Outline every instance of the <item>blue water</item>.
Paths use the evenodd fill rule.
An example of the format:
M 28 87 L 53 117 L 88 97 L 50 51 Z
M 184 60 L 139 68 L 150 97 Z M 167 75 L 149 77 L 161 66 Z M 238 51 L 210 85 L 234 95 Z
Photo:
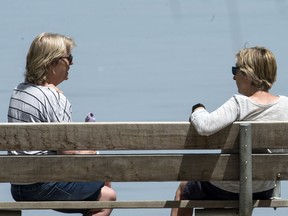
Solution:
M 270 48 L 277 57 L 278 67 L 278 78 L 272 90 L 273 93 L 287 95 L 288 91 L 288 41 L 288 5 L 287 0 L 183 0 L 87 0 L 83 1 L 71 0 L 31 0 L 27 1 L 15 0 L 0 0 L 0 61 L 2 73 L 0 91 L 0 121 L 5 122 L 10 92 L 16 84 L 22 81 L 25 64 L 25 57 L 30 44 L 36 35 L 45 31 L 66 34 L 74 38 L 77 44 L 73 53 L 75 61 L 70 70 L 70 79 L 59 86 L 72 103 L 74 121 L 83 121 L 87 112 L 93 112 L 96 116 L 97 121 L 186 121 L 192 105 L 201 101 L 211 111 L 218 107 L 237 91 L 230 69 L 234 62 L 234 55 L 237 50 L 245 46 L 261 45 Z M 118 200 L 137 199 L 172 199 L 178 183 L 113 183 L 114 188 L 118 191 Z M 112 215 L 126 216 L 139 215 L 161 216 L 169 215 L 169 210 L 141 210 L 115 210 Z M 256 209 L 255 216 L 272 215 L 286 216 L 288 209 Z M 53 216 L 64 214 L 51 211 L 25 211 L 24 216 L 46 215 Z M 0 200 L 11 200 L 8 184 L 0 184 Z M 283 183 L 283 197 L 287 197 L 287 183 Z

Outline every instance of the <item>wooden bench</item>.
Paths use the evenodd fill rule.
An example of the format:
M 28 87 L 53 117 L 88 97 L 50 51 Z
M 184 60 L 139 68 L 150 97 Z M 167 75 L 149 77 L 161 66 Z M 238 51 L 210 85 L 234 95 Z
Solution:
M 0 215 L 21 215 L 21 210 L 33 209 L 116 208 L 197 208 L 197 215 L 224 215 L 223 211 L 228 215 L 251 216 L 253 208 L 262 207 L 288 207 L 288 200 L 279 199 L 269 200 L 252 200 L 251 191 L 252 180 L 275 180 L 279 181 L 288 179 L 288 154 L 251 154 L 251 148 L 288 148 L 288 122 L 237 122 L 211 136 L 200 136 L 188 122 L 132 122 L 120 123 L 112 122 L 108 123 L 29 123 L 22 124 L 10 123 L 0 123 L 0 150 L 78 150 L 83 149 L 112 150 L 112 154 L 94 155 L 57 155 L 35 156 L 16 156 L 4 155 L 0 156 L 0 182 L 30 182 L 71 181 L 80 182 L 98 180 L 117 182 L 154 182 L 192 180 L 212 180 L 216 181 L 231 180 L 240 180 L 241 189 L 239 201 L 217 201 L 213 200 L 203 201 L 173 201 L 173 197 L 167 197 L 167 200 L 148 200 L 144 201 L 130 200 L 121 200 L 113 202 L 76 201 L 34 202 L 0 202 Z M 220 150 L 228 150 L 234 150 L 236 154 L 221 154 Z M 197 154 L 190 150 L 206 150 Z M 118 150 L 124 150 L 119 155 Z M 140 150 L 135 152 L 130 150 Z

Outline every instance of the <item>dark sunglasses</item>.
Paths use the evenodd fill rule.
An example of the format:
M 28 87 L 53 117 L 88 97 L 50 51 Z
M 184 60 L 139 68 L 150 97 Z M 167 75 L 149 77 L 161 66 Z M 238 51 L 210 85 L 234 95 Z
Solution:
M 240 71 L 240 67 L 236 67 L 238 66 L 234 67 L 236 66 L 232 66 L 232 74 L 235 76 L 237 73 L 239 69 Z
M 60 57 L 60 59 L 64 58 L 68 60 L 70 66 L 71 65 L 73 64 L 73 56 L 71 54 L 67 57 Z

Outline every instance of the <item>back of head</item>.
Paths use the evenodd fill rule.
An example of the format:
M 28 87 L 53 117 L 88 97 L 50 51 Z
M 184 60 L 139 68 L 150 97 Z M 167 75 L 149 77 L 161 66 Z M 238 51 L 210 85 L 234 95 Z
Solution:
M 30 48 L 27 54 L 26 60 L 26 64 L 25 81 L 26 82 L 38 85 L 44 84 L 47 80 L 47 76 L 48 66 L 52 64 L 52 62 L 59 59 L 59 58 L 71 53 L 71 51 L 75 45 L 74 41 L 70 38 L 66 36 L 60 34 L 54 33 L 40 33 L 32 42 Z
M 277 67 L 276 60 L 274 55 L 271 51 L 264 47 L 260 47 L 256 46 L 257 47 L 245 48 L 240 50 L 236 55 L 237 66 L 240 67 L 240 71 L 248 76 L 252 78 L 252 84 L 260 90 L 267 91 L 271 88 L 273 84 L 276 80 L 277 72 Z

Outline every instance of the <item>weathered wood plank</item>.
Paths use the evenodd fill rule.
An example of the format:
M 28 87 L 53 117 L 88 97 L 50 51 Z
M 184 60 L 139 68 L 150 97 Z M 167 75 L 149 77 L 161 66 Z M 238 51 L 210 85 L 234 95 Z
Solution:
M 9 210 L 10 209 L 21 209 L 25 210 L 32 209 L 77 209 L 81 208 L 83 209 L 106 208 L 113 208 L 117 209 L 122 208 L 193 208 L 238 208 L 240 203 L 236 200 L 221 200 L 223 201 L 215 200 L 184 200 L 180 201 L 168 200 L 144 200 L 140 201 L 134 200 L 128 200 L 126 201 L 96 201 L 98 202 L 90 201 L 57 201 L 29 202 L 0 202 L 0 210 L 3 209 Z M 254 208 L 258 207 L 265 208 L 271 207 L 275 208 L 288 207 L 288 200 L 281 200 L 253 200 L 253 206 Z
M 127 201 L 103 201 L 99 202 L 89 201 L 67 201 L 63 202 L 59 201 L 29 202 L 0 202 L 0 209 L 76 209 L 80 208 L 84 209 L 103 208 L 182 208 L 201 207 L 205 207 L 209 208 L 209 206 L 212 208 L 216 206 L 234 207 L 238 207 L 238 201 L 228 201 L 225 205 L 223 201 L 190 201 L 186 200 L 180 201 L 172 201 L 163 200 L 165 201 L 153 200 L 138 201 L 136 200 L 131 200 Z
M 234 145 L 238 132 L 238 124 L 223 130 L 220 135 L 219 133 L 209 137 L 199 136 L 191 125 L 187 122 L 163 123 L 164 122 L 138 123 L 133 123 L 46 123 L 4 123 L 0 124 L 0 150 L 36 150 L 43 149 L 47 150 L 70 149 L 92 149 L 105 150 L 109 149 L 124 150 L 130 150 L 159 149 L 163 150 L 168 149 L 189 149 L 193 148 L 200 149 L 205 148 L 210 149 Z
M 239 123 L 237 122 L 230 126 L 211 136 L 199 136 L 193 127 L 187 122 L 140 122 L 101 123 L 0 123 L 0 150 L 36 150 L 43 149 L 47 150 L 70 149 L 93 149 L 104 150 L 111 149 L 124 150 L 177 149 L 216 149 L 237 148 L 239 127 Z M 288 126 L 287 122 L 263 122 L 251 122 L 253 125 L 253 144 L 255 148 L 260 147 L 271 147 L 271 143 L 277 148 L 287 148 L 288 138 L 287 134 Z
M 164 154 L 162 155 L 67 155 L 51 155 L 43 157 L 35 156 L 0 156 L 0 182 L 37 182 L 41 181 L 45 182 L 54 181 L 93 181 L 96 179 L 100 179 L 108 181 L 120 182 L 139 181 L 169 181 L 192 180 L 239 180 L 239 174 L 238 155 L 201 154 L 177 155 Z M 276 180 L 280 173 L 280 180 L 288 180 L 288 172 L 286 164 L 288 164 L 288 155 L 269 155 L 253 155 L 253 180 Z
M 0 157 L 0 182 L 8 182 L 6 181 L 19 182 L 76 181 L 93 181 L 96 179 L 116 182 L 142 181 L 175 181 L 193 178 L 198 179 L 221 179 L 225 176 L 236 179 L 239 174 L 235 161 L 239 157 L 220 157 L 216 155 L 166 155 L 161 155 L 79 155 L 51 155 L 43 157 L 35 156 L 4 156 Z M 214 164 L 218 164 L 219 168 L 214 168 Z

